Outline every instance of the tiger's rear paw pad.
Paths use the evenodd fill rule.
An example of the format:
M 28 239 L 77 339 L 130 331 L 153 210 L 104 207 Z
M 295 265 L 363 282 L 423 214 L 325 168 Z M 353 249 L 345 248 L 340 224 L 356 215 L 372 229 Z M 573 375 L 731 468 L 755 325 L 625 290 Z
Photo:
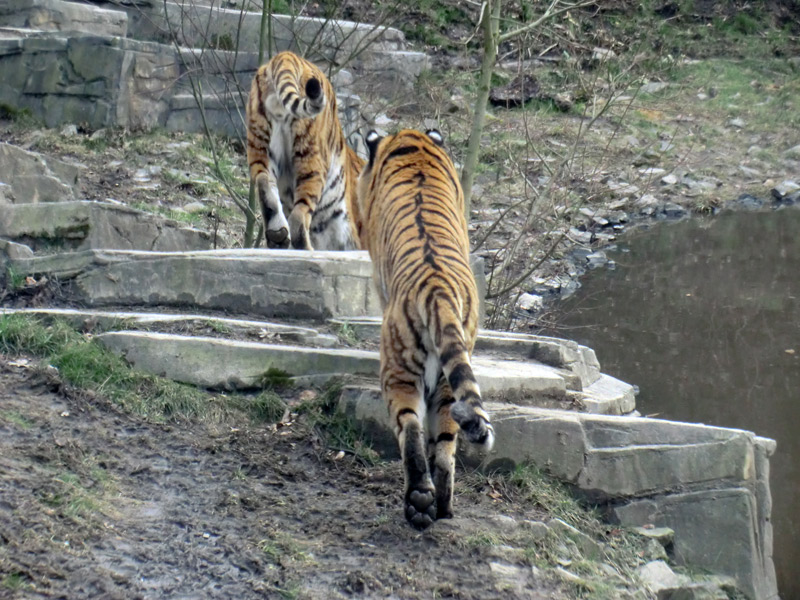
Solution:
M 411 525 L 418 529 L 425 529 L 434 523 L 436 516 L 436 508 L 433 490 L 422 489 L 424 490 L 413 489 L 407 492 L 405 502 L 405 514 L 406 518 Z
M 284 227 L 276 230 L 267 230 L 266 233 L 267 243 L 269 248 L 288 248 L 290 243 L 289 234 L 288 229 Z

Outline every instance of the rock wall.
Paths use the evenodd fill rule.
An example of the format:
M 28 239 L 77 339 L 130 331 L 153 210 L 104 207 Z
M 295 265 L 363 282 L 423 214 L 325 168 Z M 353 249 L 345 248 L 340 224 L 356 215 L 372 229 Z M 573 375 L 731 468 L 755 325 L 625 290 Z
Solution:
M 61 0 L 13 0 L 0 7 L 0 81 L 0 104 L 27 109 L 51 127 L 69 123 L 82 124 L 91 129 L 114 126 L 136 129 L 157 127 L 192 132 L 203 132 L 206 124 L 213 133 L 239 137 L 244 135 L 244 107 L 251 79 L 258 66 L 257 41 L 261 15 L 205 6 L 157 2 L 124 7 L 131 13 Z M 362 126 L 359 92 L 385 98 L 408 93 L 428 63 L 425 53 L 407 51 L 402 33 L 394 29 L 354 23 L 273 15 L 276 49 L 316 50 L 309 55 L 330 72 L 339 98 L 341 120 L 348 135 Z M 344 61 L 354 73 L 338 71 Z M 137 39 L 125 37 L 130 25 Z

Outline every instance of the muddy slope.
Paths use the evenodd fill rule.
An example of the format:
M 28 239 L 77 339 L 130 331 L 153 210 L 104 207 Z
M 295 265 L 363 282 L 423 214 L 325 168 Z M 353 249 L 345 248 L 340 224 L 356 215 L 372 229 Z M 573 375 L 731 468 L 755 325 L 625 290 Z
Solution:
M 519 512 L 519 507 L 490 498 L 480 484 L 461 484 L 455 504 L 459 517 L 420 534 L 404 524 L 400 511 L 400 473 L 396 462 L 366 469 L 348 457 L 340 458 L 303 426 L 210 426 L 194 423 L 166 425 L 142 423 L 100 399 L 65 391 L 56 380 L 19 361 L 0 357 L 0 597 L 25 598 L 414 598 L 564 598 L 567 592 L 555 582 L 529 580 L 523 589 L 499 591 L 490 572 L 490 546 L 474 542 L 493 527 L 480 516 Z

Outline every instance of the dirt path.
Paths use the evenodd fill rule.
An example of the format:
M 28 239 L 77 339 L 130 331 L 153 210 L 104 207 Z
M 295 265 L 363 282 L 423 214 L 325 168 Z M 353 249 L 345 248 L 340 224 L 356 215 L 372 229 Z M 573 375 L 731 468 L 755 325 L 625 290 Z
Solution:
M 479 541 L 496 527 L 498 515 L 520 509 L 489 497 L 479 483 L 461 484 L 456 502 L 459 519 L 439 523 L 423 534 L 406 527 L 400 512 L 400 473 L 396 462 L 366 469 L 347 457 L 339 459 L 300 424 L 279 429 L 270 426 L 214 427 L 196 423 L 165 425 L 142 423 L 102 400 L 64 391 L 57 381 L 36 370 L 0 355 L 0 597 L 23 598 L 436 598 L 567 598 L 561 584 L 536 580 L 532 575 L 515 588 L 498 584 L 489 562 L 498 559 L 496 547 Z M 520 551 L 508 554 L 501 562 L 520 565 L 532 573 Z M 480 518 L 488 510 L 491 520 Z

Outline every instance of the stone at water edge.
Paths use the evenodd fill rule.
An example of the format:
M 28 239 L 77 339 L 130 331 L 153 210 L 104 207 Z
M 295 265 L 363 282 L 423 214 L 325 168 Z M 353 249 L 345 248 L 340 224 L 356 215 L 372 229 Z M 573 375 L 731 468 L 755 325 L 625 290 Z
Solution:
M 771 193 L 776 200 L 781 200 L 799 190 L 800 190 L 800 186 L 795 182 L 790 180 L 786 180 L 772 188 Z

